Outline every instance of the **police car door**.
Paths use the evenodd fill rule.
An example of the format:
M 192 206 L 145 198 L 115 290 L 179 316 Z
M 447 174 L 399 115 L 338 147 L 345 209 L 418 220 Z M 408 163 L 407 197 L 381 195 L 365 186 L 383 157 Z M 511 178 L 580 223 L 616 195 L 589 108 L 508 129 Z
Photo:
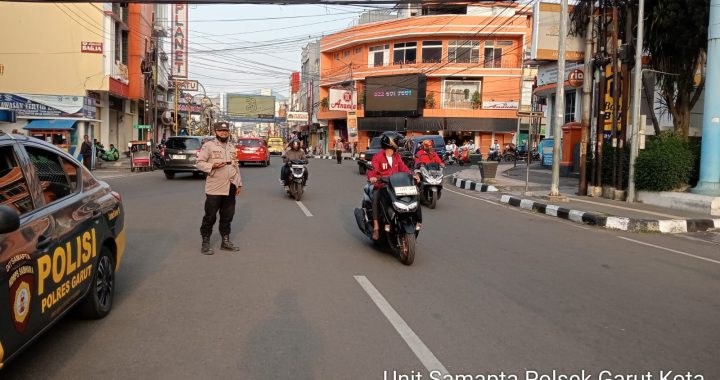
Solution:
M 20 215 L 20 226 L 17 230 L 0 235 L 0 364 L 43 328 L 37 304 L 37 268 L 35 264 L 38 241 L 50 226 L 50 218 L 42 207 L 39 194 L 27 175 L 32 172 L 19 145 L 11 140 L 0 142 L 0 204 L 14 209 Z
M 76 161 L 48 147 L 31 142 L 24 142 L 24 146 L 32 173 L 32 178 L 41 196 L 40 201 L 43 205 L 43 213 L 49 219 L 49 227 L 39 236 L 33 258 L 36 268 L 35 278 L 36 283 L 32 304 L 31 317 L 36 317 L 39 323 L 44 326 L 54 321 L 84 294 L 89 284 L 96 253 L 96 233 L 95 220 L 100 218 L 101 214 L 81 192 L 79 166 Z

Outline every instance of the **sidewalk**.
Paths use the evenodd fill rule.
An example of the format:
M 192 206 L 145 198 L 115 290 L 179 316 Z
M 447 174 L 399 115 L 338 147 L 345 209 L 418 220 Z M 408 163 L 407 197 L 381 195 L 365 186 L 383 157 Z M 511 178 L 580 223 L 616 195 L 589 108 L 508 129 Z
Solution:
M 105 161 L 98 159 L 96 161 L 94 170 L 113 170 L 130 169 L 131 165 L 129 157 L 122 156 L 116 161 Z
M 526 173 L 527 166 L 520 164 L 516 167 L 512 163 L 499 165 L 495 186 L 501 194 L 498 200 L 509 205 L 573 221 L 617 230 L 671 233 L 706 231 L 720 228 L 720 218 L 714 218 L 708 214 L 672 209 L 635 202 L 631 203 L 577 195 L 578 178 L 568 177 L 560 177 L 560 194 L 567 198 L 567 202 L 551 202 L 548 198 L 551 180 L 551 170 L 542 168 L 539 164 L 532 164 Z M 479 188 L 480 176 L 478 167 L 474 166 L 469 169 L 462 170 L 454 174 L 454 182 L 465 181 L 463 188 L 468 189 L 468 182 L 473 183 Z M 528 195 L 523 195 L 525 190 L 525 177 L 529 174 Z

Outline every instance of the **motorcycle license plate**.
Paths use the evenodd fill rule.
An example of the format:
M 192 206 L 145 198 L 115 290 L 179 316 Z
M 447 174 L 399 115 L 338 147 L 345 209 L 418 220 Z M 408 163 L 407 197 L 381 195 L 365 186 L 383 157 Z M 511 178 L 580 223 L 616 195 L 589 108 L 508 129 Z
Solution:
M 395 187 L 394 190 L 396 195 L 399 196 L 410 196 L 417 195 L 417 188 L 414 186 L 403 186 L 401 187 Z
M 185 155 L 171 155 L 171 158 L 174 159 L 185 159 Z

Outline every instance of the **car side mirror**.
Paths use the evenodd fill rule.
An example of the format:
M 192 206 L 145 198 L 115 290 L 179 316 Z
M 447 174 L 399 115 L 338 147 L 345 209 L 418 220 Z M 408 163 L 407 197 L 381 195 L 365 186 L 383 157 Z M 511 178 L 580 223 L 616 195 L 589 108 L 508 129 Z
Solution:
M 17 230 L 20 226 L 20 220 L 18 212 L 14 209 L 6 205 L 2 205 L 0 208 L 0 234 L 8 233 Z

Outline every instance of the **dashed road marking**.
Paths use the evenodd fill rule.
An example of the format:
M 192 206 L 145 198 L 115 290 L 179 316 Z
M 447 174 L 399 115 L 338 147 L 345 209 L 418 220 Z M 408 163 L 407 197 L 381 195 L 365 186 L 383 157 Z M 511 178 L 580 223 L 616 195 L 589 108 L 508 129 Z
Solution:
M 313 215 L 305 205 L 300 201 L 296 201 L 296 203 L 307 217 L 312 217 Z

